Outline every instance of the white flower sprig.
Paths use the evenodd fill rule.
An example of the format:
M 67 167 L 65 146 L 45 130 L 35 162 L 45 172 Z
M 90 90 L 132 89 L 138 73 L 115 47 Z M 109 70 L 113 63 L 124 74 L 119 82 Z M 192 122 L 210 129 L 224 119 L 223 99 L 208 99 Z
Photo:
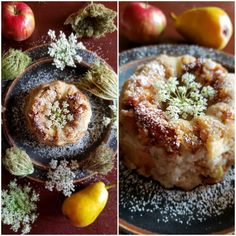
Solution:
M 47 123 L 48 128 L 55 126 L 59 128 L 64 128 L 68 122 L 70 122 L 74 120 L 74 117 L 72 113 L 71 115 L 69 108 L 69 104 L 65 101 L 63 101 L 60 105 L 59 101 L 55 101 L 52 105 L 52 103 L 48 103 L 47 105 L 46 116 L 48 120 Z
M 10 225 L 12 230 L 15 232 L 17 232 L 21 229 L 22 234 L 26 234 L 30 232 L 32 223 L 33 224 L 38 217 L 37 210 L 37 206 L 36 202 L 39 201 L 39 195 L 33 190 L 29 184 L 25 185 L 26 186 L 21 186 L 17 184 L 16 180 L 10 182 L 7 190 L 2 190 L 1 203 L 1 208 L 2 220 L 3 224 Z
M 190 115 L 191 117 L 201 115 L 207 107 L 208 98 L 209 99 L 213 98 L 215 94 L 215 90 L 210 86 L 204 86 L 199 83 L 195 81 L 195 75 L 188 73 L 182 75 L 180 82 L 176 77 L 171 77 L 166 81 L 158 81 L 155 85 L 158 90 L 157 97 L 158 102 L 165 102 L 167 105 L 166 109 L 166 113 L 170 119 L 177 119 L 180 117 L 186 120 Z
M 83 61 L 81 56 L 77 54 L 77 49 L 86 49 L 82 42 L 77 43 L 77 37 L 72 32 L 68 39 L 67 39 L 65 34 L 61 31 L 60 32 L 58 39 L 57 38 L 55 32 L 56 31 L 50 30 L 49 29 L 48 34 L 51 39 L 50 48 L 49 46 L 48 52 L 51 57 L 53 57 L 53 65 L 62 70 L 64 70 L 65 66 L 76 67 L 76 66 L 75 62 L 79 62 Z
M 50 164 L 49 162 L 50 169 L 49 169 L 47 177 L 48 177 L 48 180 L 46 181 L 45 188 L 51 191 L 53 191 L 54 186 L 55 187 L 57 191 L 62 191 L 65 196 L 70 196 L 74 190 L 74 186 L 73 182 L 75 177 L 75 174 L 68 165 L 69 163 L 65 160 L 60 161 L 60 163 L 59 164 L 57 160 L 51 160 Z

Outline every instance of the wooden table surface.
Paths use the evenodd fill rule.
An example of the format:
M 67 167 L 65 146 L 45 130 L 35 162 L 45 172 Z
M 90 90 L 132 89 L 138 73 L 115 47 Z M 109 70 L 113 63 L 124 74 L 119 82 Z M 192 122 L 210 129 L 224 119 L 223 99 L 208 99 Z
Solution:
M 174 22 L 170 16 L 170 13 L 173 12 L 177 15 L 186 10 L 190 8 L 196 7 L 211 6 L 215 6 L 220 7 L 225 10 L 228 14 L 234 26 L 234 1 L 228 2 L 216 2 L 212 1 L 204 2 L 193 2 L 191 1 L 179 2 L 174 2 L 149 2 L 149 4 L 153 5 L 161 9 L 164 13 L 167 19 L 167 25 L 165 30 L 159 38 L 157 44 L 169 43 L 173 43 L 184 44 L 182 43 L 192 44 L 185 40 L 176 30 L 174 26 Z M 120 52 L 129 49 L 136 47 L 142 46 L 142 45 L 128 41 L 127 39 L 120 35 L 119 50 Z M 235 34 L 234 33 L 230 40 L 228 44 L 223 50 L 224 52 L 229 53 L 234 55 L 234 38 Z M 120 2 L 119 7 L 120 11 L 124 8 L 127 2 Z
M 38 206 L 39 212 L 39 217 L 33 225 L 31 234 L 116 234 L 117 230 L 117 189 L 116 187 L 109 190 L 110 193 L 108 203 L 106 207 L 97 220 L 91 225 L 85 228 L 77 228 L 71 225 L 68 219 L 63 216 L 61 211 L 61 207 L 64 197 L 61 193 L 55 192 L 51 192 L 45 189 L 43 184 L 37 183 L 24 178 L 17 181 L 20 183 L 30 182 L 34 189 L 40 193 L 40 201 Z M 63 23 L 68 15 L 76 11 L 88 3 L 84 2 L 28 2 L 28 4 L 32 9 L 35 15 L 36 24 L 36 28 L 32 36 L 28 39 L 22 42 L 16 42 L 3 38 L 2 43 L 3 52 L 7 50 L 10 47 L 16 48 L 24 50 L 34 46 L 47 43 L 49 39 L 47 33 L 49 29 L 56 30 L 57 34 L 61 30 L 67 33 L 67 34 L 71 32 L 70 26 L 64 26 Z M 100 39 L 85 39 L 81 40 L 89 50 L 96 52 L 98 56 L 102 57 L 107 63 L 111 65 L 114 70 L 117 71 L 117 32 L 116 32 L 105 35 L 106 36 Z M 107 184 L 116 184 L 117 178 L 117 170 L 116 165 L 112 172 L 105 177 L 97 176 L 89 181 L 103 180 Z M 11 179 L 15 179 L 2 167 L 2 188 L 4 189 Z M 111 3 L 104 3 L 104 5 L 116 11 L 117 9 L 117 5 L 116 1 Z M 14 233 L 8 228 L 10 227 L 4 225 L 2 228 L 2 234 L 10 234 Z M 77 185 L 77 190 L 85 186 L 88 182 Z M 5 150 L 2 150 L 4 155 Z

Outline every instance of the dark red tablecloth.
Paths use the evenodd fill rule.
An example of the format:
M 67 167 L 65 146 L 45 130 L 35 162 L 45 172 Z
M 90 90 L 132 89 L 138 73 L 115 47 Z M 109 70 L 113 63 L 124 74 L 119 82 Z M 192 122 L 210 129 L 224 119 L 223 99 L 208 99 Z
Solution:
M 62 214 L 61 207 L 64 197 L 61 193 L 55 192 L 51 192 L 45 189 L 44 185 L 24 178 L 24 179 L 19 180 L 19 183 L 30 182 L 33 187 L 40 193 L 39 212 L 39 218 L 33 226 L 31 233 L 34 234 L 116 234 L 117 230 L 117 188 L 110 189 L 109 192 L 110 193 L 108 203 L 106 207 L 97 220 L 91 225 L 85 228 L 75 228 Z M 32 36 L 28 39 L 22 42 L 16 42 L 3 38 L 2 43 L 2 48 L 4 52 L 10 47 L 16 48 L 24 50 L 34 46 L 46 43 L 48 40 L 47 33 L 49 29 L 56 30 L 57 33 L 61 30 L 67 33 L 71 32 L 70 26 L 64 26 L 63 24 L 68 15 L 76 11 L 87 4 L 89 2 L 28 2 L 27 4 L 31 7 L 35 15 L 36 24 L 36 28 Z M 98 39 L 85 39 L 81 40 L 89 50 L 96 52 L 98 56 L 102 57 L 116 71 L 117 69 L 117 31 L 106 35 L 105 37 Z M 101 180 L 108 184 L 116 184 L 117 180 L 117 170 L 116 168 L 106 177 L 97 176 L 90 180 L 91 181 Z M 2 188 L 4 189 L 9 182 L 14 177 L 2 168 Z M 104 5 L 114 10 L 117 10 L 117 5 L 116 1 L 111 3 L 104 3 Z M 2 228 L 2 234 L 10 234 L 14 233 L 8 228 L 10 227 L 4 225 Z M 76 187 L 79 189 L 86 186 L 87 182 Z

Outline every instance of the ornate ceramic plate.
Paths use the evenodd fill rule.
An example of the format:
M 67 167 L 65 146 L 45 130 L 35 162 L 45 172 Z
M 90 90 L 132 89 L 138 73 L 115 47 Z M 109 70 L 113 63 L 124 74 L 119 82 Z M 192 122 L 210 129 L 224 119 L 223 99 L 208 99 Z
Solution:
M 112 102 L 101 99 L 88 92 L 82 91 L 88 96 L 92 110 L 92 117 L 87 131 L 84 137 L 75 144 L 67 145 L 60 147 L 54 147 L 39 143 L 32 135 L 28 128 L 25 117 L 24 111 L 28 93 L 34 88 L 40 85 L 51 81 L 60 80 L 71 83 L 75 83 L 79 81 L 81 77 L 89 68 L 92 63 L 96 61 L 101 61 L 102 59 L 97 57 L 94 53 L 84 50 L 79 50 L 78 52 L 82 57 L 84 61 L 75 68 L 67 67 L 62 71 L 56 68 L 52 63 L 52 59 L 48 58 L 47 51 L 48 50 L 47 46 L 41 46 L 28 50 L 29 55 L 33 58 L 33 63 L 17 78 L 12 82 L 5 92 L 4 103 L 5 111 L 3 117 L 3 126 L 6 139 L 10 146 L 14 145 L 23 148 L 30 156 L 35 166 L 35 172 L 29 177 L 39 181 L 45 181 L 49 163 L 52 159 L 63 160 L 81 160 L 89 157 L 100 144 L 105 142 L 116 151 L 116 138 L 115 131 L 111 129 L 111 125 L 106 127 L 103 122 L 103 117 L 105 116 L 112 117 L 112 112 L 109 106 Z M 89 177 L 95 173 L 84 171 L 77 169 L 75 179 L 77 182 Z
M 233 232 L 234 228 L 234 169 L 230 170 L 223 182 L 213 185 L 198 187 L 191 191 L 187 192 L 177 189 L 168 190 L 163 188 L 157 181 L 139 176 L 136 172 L 128 170 L 122 163 L 122 158 L 121 156 L 119 184 L 120 194 L 119 202 L 120 214 L 120 233 L 150 234 L 191 234 L 228 233 Z M 161 45 L 157 46 L 152 46 L 137 48 L 120 53 L 120 69 L 119 74 L 120 90 L 125 80 L 134 73 L 138 65 L 142 64 L 152 59 L 157 55 L 163 54 L 174 55 L 180 55 L 189 54 L 198 57 L 210 58 L 223 64 L 230 72 L 234 72 L 234 57 L 215 50 L 195 46 L 183 45 Z

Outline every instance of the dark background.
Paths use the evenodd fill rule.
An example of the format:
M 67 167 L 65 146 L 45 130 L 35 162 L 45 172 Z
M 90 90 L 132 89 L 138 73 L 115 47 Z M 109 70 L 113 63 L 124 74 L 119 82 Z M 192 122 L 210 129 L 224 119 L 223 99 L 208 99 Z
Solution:
M 107 205 L 104 210 L 95 222 L 91 225 L 85 228 L 76 228 L 63 216 L 61 208 L 64 198 L 63 193 L 51 192 L 45 189 L 43 184 L 32 181 L 25 178 L 17 181 L 20 183 L 30 182 L 35 190 L 40 193 L 40 201 L 38 205 L 39 217 L 33 226 L 31 234 L 116 234 L 117 230 L 117 188 L 115 187 L 109 190 L 109 199 Z M 64 26 L 63 24 L 66 18 L 72 13 L 91 2 L 26 2 L 32 9 L 35 15 L 36 27 L 34 33 L 30 38 L 22 42 L 16 42 L 3 38 L 2 39 L 2 52 L 5 52 L 10 47 L 25 50 L 41 44 L 46 44 L 49 40 L 47 33 L 49 29 L 55 30 L 57 34 L 61 30 L 68 34 L 72 32 L 70 26 Z M 98 39 L 85 39 L 77 40 L 83 42 L 87 49 L 95 52 L 109 64 L 110 64 L 115 71 L 117 71 L 117 32 L 106 34 L 105 37 Z M 101 180 L 108 184 L 117 184 L 117 170 L 115 167 L 112 172 L 106 177 L 98 176 L 91 178 L 89 182 L 94 182 Z M 11 179 L 15 179 L 2 167 L 2 188 L 5 188 Z M 117 9 L 117 2 L 105 2 L 104 5 L 116 11 Z M 4 225 L 2 228 L 2 234 L 13 234 L 9 227 Z M 77 191 L 89 183 L 84 182 L 77 186 Z M 2 150 L 4 156 L 5 151 Z
M 234 30 L 234 1 L 228 2 L 213 2 L 215 1 L 209 2 L 193 2 L 191 1 L 179 2 L 148 2 L 149 4 L 157 7 L 162 10 L 165 15 L 167 20 L 167 24 L 166 28 L 158 40 L 157 44 L 170 43 L 176 43 L 181 44 L 185 43 L 192 44 L 187 41 L 177 32 L 175 28 L 173 19 L 170 17 L 170 13 L 173 12 L 177 15 L 181 14 L 185 10 L 195 7 L 199 7 L 214 6 L 220 7 L 226 11 L 229 16 L 231 20 L 233 25 Z M 120 52 L 131 48 L 141 46 L 140 44 L 134 43 L 129 41 L 120 34 L 119 50 Z M 232 54 L 234 54 L 234 32 L 227 46 L 222 51 Z M 129 2 L 120 2 L 119 7 L 120 12 L 125 6 Z

